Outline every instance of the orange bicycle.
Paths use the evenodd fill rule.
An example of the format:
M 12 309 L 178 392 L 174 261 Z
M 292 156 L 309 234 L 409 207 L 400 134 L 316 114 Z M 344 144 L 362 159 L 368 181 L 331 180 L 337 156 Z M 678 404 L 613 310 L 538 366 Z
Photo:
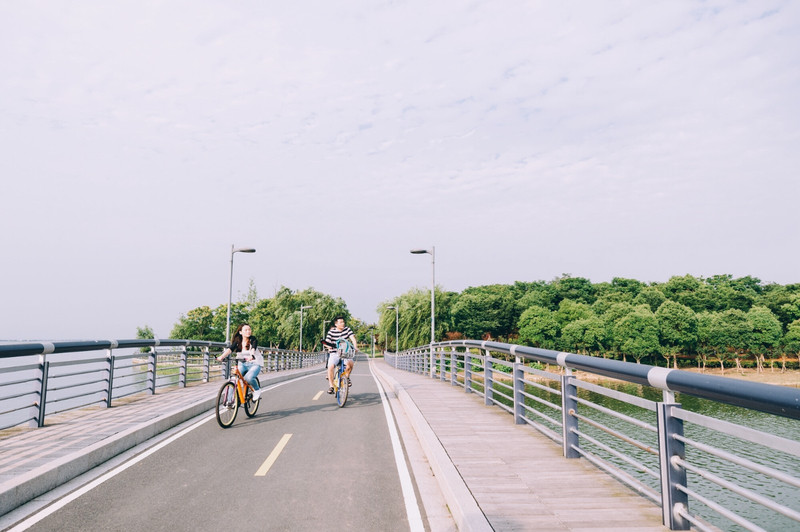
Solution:
M 245 380 L 238 368 L 238 364 L 234 364 L 232 370 L 233 376 L 223 384 L 218 393 L 216 411 L 216 418 L 219 425 L 223 428 L 229 428 L 235 420 L 238 413 L 239 406 L 244 405 L 245 412 L 248 417 L 253 417 L 256 413 L 260 403 L 260 398 L 254 401 L 253 396 L 254 388 L 248 383 Z

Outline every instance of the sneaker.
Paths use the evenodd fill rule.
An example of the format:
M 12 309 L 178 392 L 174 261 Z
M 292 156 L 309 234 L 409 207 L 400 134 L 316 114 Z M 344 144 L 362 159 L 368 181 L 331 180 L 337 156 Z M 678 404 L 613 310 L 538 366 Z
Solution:
M 331 385 L 327 391 L 328 394 L 332 394 L 334 393 L 334 389 Z
M 254 390 L 252 396 L 252 400 L 254 401 L 258 401 L 260 398 L 261 394 L 261 390 L 260 389 L 258 390 Z
M 347 381 L 347 386 L 350 387 L 352 386 L 352 384 L 350 379 L 348 376 Z

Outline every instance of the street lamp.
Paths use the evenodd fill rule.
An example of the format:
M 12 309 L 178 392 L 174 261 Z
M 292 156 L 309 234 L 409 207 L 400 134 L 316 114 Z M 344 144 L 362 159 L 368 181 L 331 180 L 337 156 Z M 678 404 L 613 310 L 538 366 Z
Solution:
M 313 306 L 307 305 L 305 306 L 301 306 L 300 309 L 301 318 L 300 323 L 300 352 L 302 352 L 302 347 L 303 325 L 303 310 L 313 308 Z
M 395 354 L 399 354 L 399 310 L 397 306 L 388 306 L 387 309 L 393 309 L 395 310 L 396 318 L 396 349 Z
M 226 343 L 228 343 L 230 338 L 231 305 L 232 293 L 233 265 L 234 255 L 236 252 L 247 253 L 254 253 L 257 251 L 253 248 L 240 248 L 234 249 L 233 244 L 231 247 L 230 269 L 229 290 L 229 297 L 227 309 L 226 336 Z
M 414 249 L 410 250 L 410 253 L 415 254 L 430 254 L 432 258 L 432 275 L 431 298 L 431 333 L 430 356 L 430 376 L 434 378 L 434 353 L 433 344 L 435 340 L 435 316 L 434 312 L 435 308 L 435 245 L 430 250 L 424 249 Z

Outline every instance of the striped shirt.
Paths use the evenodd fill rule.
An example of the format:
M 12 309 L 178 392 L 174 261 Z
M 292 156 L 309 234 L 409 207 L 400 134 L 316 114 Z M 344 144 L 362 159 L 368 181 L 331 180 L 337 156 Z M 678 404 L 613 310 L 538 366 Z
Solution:
M 344 340 L 348 340 L 354 333 L 349 327 L 345 326 L 341 331 L 334 327 L 329 330 L 326 336 L 326 341 L 332 343 L 330 344 L 336 345 L 337 340 L 343 339 Z M 352 346 L 351 349 L 355 349 L 355 346 Z

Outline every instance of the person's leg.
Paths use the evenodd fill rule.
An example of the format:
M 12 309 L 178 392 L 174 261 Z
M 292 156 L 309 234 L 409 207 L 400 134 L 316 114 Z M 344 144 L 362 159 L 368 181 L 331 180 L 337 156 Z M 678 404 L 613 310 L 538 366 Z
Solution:
M 257 377 L 261 369 L 260 365 L 256 364 L 250 364 L 247 372 L 244 376 L 246 381 L 256 390 L 260 390 L 260 384 Z
M 328 375 L 329 388 L 328 393 L 332 393 L 333 387 L 333 377 L 334 369 L 338 361 L 338 355 L 335 353 L 330 353 L 329 356 L 328 362 L 327 377 Z

